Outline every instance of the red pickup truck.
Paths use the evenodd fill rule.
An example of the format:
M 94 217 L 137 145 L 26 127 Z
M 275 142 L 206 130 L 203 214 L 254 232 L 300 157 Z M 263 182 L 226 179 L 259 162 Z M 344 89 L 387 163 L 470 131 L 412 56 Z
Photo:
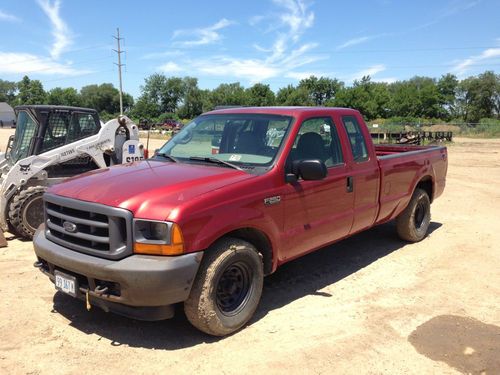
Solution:
M 174 304 L 183 303 L 186 316 L 195 327 L 209 334 L 222 336 L 238 330 L 248 322 L 257 308 L 261 296 L 264 276 L 272 273 L 282 264 L 371 227 L 395 219 L 399 236 L 409 242 L 421 241 L 425 236 L 430 222 L 430 203 L 443 193 L 447 168 L 447 149 L 441 146 L 420 146 L 374 145 L 360 112 L 351 109 L 299 107 L 219 109 L 202 115 L 187 125 L 148 160 L 91 172 L 68 180 L 51 188 L 44 196 L 46 221 L 35 234 L 34 247 L 38 260 L 35 265 L 54 282 L 57 289 L 86 301 L 87 307 L 94 306 L 138 319 L 163 319 L 173 317 Z

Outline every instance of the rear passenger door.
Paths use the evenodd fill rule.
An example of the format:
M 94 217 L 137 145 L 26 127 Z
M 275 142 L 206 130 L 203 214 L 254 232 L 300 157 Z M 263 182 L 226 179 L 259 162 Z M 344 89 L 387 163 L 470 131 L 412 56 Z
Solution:
M 340 115 L 340 120 L 347 136 L 348 142 L 350 146 L 350 157 L 352 158 L 350 175 L 351 181 L 351 186 L 354 196 L 354 221 L 351 229 L 351 233 L 355 233 L 373 225 L 378 211 L 379 187 L 379 171 L 378 162 L 375 156 L 370 154 L 366 138 L 370 136 L 366 127 L 361 125 L 359 119 L 354 115 L 350 114 L 348 115 Z
M 304 253 L 346 236 L 349 232 L 353 218 L 353 194 L 348 191 L 346 184 L 349 171 L 346 164 L 337 129 L 331 117 L 318 117 L 304 120 L 297 135 L 287 161 L 287 168 L 291 168 L 292 161 L 304 159 L 321 159 L 327 165 L 328 173 L 326 179 L 315 181 L 305 181 L 300 179 L 296 182 L 287 184 L 285 188 L 284 200 L 285 208 L 285 223 L 283 243 L 287 246 L 282 253 L 284 260 L 299 256 Z

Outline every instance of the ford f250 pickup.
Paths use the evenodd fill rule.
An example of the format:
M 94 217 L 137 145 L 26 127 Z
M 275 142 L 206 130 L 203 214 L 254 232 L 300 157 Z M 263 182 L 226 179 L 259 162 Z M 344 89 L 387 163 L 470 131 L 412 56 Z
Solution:
M 45 221 L 34 236 L 34 248 L 38 261 L 34 264 L 54 282 L 57 289 L 105 310 L 139 319 L 155 320 L 173 317 L 175 304 L 183 303 L 186 316 L 195 327 L 211 335 L 223 336 L 236 331 L 248 322 L 257 308 L 261 297 L 264 276 L 272 273 L 282 264 L 371 227 L 395 219 L 397 232 L 404 241 L 415 242 L 425 238 L 430 221 L 430 204 L 443 193 L 447 168 L 447 149 L 441 146 L 374 145 L 359 111 L 342 108 L 284 107 L 222 109 L 203 114 L 187 125 L 148 160 L 94 171 L 72 178 L 50 188 L 44 196 Z

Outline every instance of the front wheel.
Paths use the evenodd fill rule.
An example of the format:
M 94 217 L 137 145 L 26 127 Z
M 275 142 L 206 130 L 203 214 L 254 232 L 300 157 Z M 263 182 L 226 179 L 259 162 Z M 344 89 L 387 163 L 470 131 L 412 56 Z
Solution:
M 44 219 L 43 200 L 43 195 L 46 190 L 46 186 L 33 186 L 19 192 L 11 201 L 8 214 L 10 227 L 14 230 L 16 234 L 26 239 L 31 240 L 38 226 L 43 223 Z
M 245 241 L 234 238 L 226 238 L 219 241 L 206 251 L 204 258 L 188 299 L 184 303 L 184 308 L 187 318 L 195 327 L 208 334 L 216 336 L 223 336 L 233 333 L 245 325 L 252 317 L 259 303 L 261 297 L 263 284 L 263 267 L 262 258 L 253 245 Z
M 397 232 L 400 238 L 406 241 L 413 242 L 421 241 L 426 236 L 431 217 L 430 210 L 430 200 L 427 192 L 417 187 L 407 207 L 396 219 Z

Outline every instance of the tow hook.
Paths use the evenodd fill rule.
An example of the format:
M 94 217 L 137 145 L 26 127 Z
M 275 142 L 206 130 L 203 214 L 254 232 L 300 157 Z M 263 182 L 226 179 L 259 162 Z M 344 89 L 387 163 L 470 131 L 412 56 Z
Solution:
M 95 290 L 94 288 L 94 293 L 100 296 L 102 296 L 106 294 L 108 294 L 108 288 L 107 286 L 101 287 L 103 286 L 96 286 Z
M 41 261 L 38 261 L 34 262 L 33 266 L 36 268 L 40 268 L 44 265 L 43 264 Z

